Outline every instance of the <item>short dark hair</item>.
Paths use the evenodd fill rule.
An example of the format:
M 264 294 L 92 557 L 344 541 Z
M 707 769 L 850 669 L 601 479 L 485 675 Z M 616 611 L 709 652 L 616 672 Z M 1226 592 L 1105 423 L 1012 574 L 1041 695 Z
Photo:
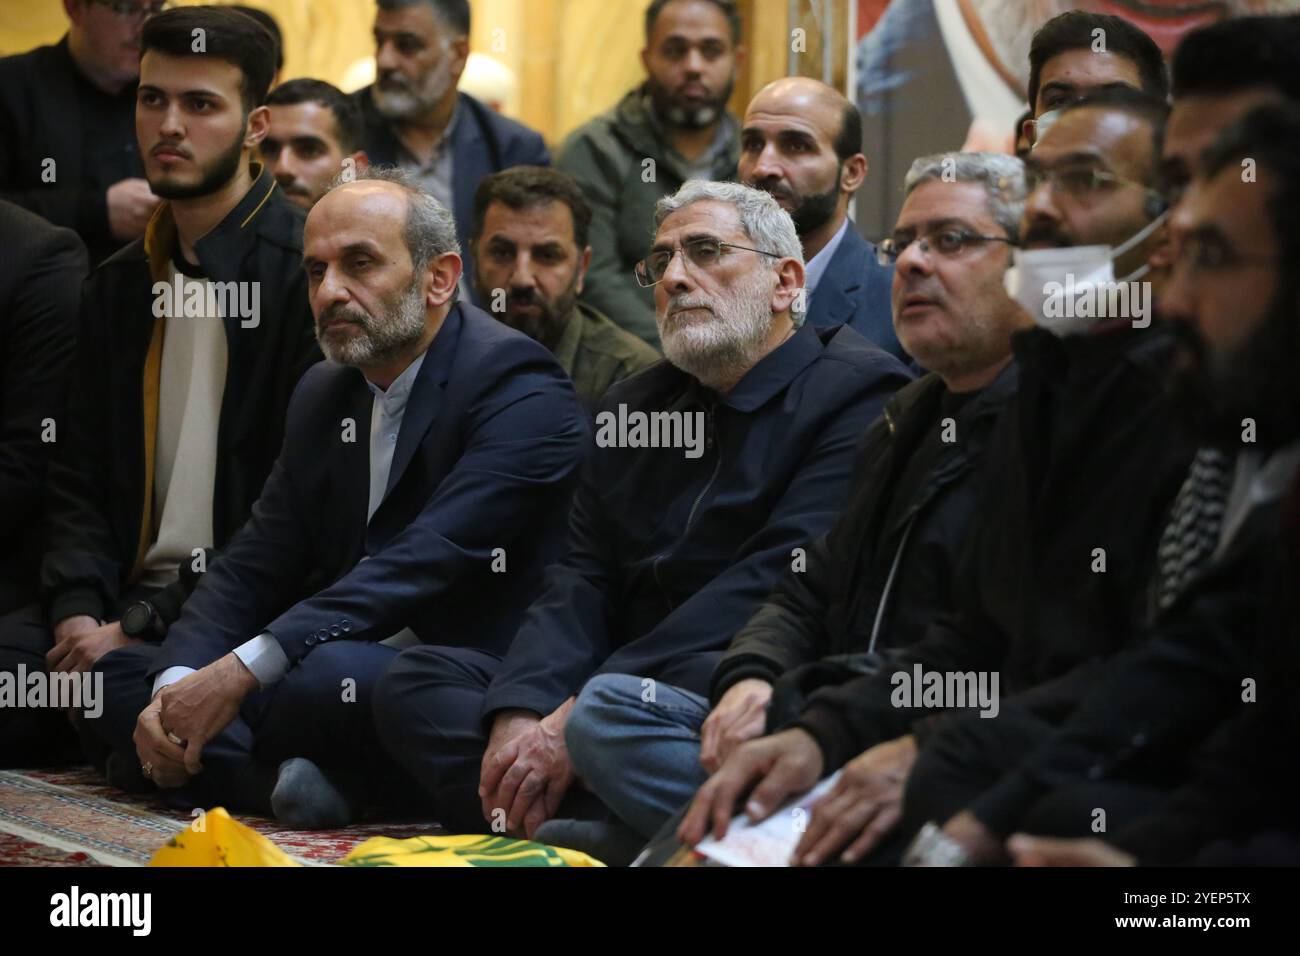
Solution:
M 397 10 L 419 5 L 429 6 L 443 23 L 459 35 L 468 36 L 471 28 L 471 12 L 468 0 L 377 0 L 378 8 L 387 11 Z
M 1283 16 L 1257 16 L 1228 19 L 1193 31 L 1186 35 L 1174 52 L 1171 64 L 1172 88 L 1175 99 L 1192 95 L 1222 95 L 1254 88 L 1270 88 L 1291 99 L 1300 99 L 1300 15 Z
M 861 152 L 863 148 L 863 129 L 860 111 L 852 102 L 847 102 L 843 108 L 841 118 L 841 125 L 833 144 L 836 154 L 841 163 Z
M 1125 112 L 1148 123 L 1152 129 L 1152 177 L 1156 175 L 1163 142 L 1164 129 L 1170 112 L 1170 107 L 1167 101 L 1130 87 L 1121 86 L 1098 89 L 1072 100 L 1059 109 L 1061 115 L 1082 108 L 1100 108 Z
M 266 106 L 292 105 L 307 102 L 314 102 L 330 110 L 334 117 L 337 138 L 342 152 L 348 154 L 361 149 L 364 135 L 364 122 L 360 108 L 354 100 L 336 87 L 326 82 L 311 78 L 300 78 L 285 82 L 271 91 L 266 99 Z
M 1251 158 L 1258 168 L 1268 169 L 1275 174 L 1274 194 L 1267 204 L 1271 221 L 1278 237 L 1280 257 L 1279 274 L 1294 278 L 1300 267 L 1300 218 L 1294 214 L 1300 206 L 1300 107 L 1293 103 L 1271 103 L 1259 107 L 1227 126 L 1203 154 L 1204 177 L 1208 179 L 1231 167 L 1239 167 L 1240 159 Z
M 227 4 L 231 8 L 253 18 L 270 33 L 275 43 L 275 61 L 276 73 L 283 68 L 284 59 L 283 50 L 283 34 L 275 17 L 265 10 L 240 4 Z
M 741 39 L 742 31 L 742 23 L 740 13 L 735 0 L 703 0 L 713 4 L 720 9 L 726 18 L 730 29 L 733 45 L 738 45 Z M 651 36 L 655 25 L 664 7 L 674 0 L 652 0 L 645 12 L 645 34 L 647 42 Z
M 522 210 L 553 202 L 561 202 L 568 206 L 572 214 L 574 237 L 579 250 L 587 248 L 592 212 L 577 181 L 569 174 L 554 168 L 533 166 L 516 166 L 481 179 L 475 193 L 473 220 L 473 238 L 481 237 L 486 212 L 492 203 L 499 202 L 514 210 Z
M 167 9 L 144 21 L 141 44 L 141 56 L 152 49 L 174 57 L 210 57 L 220 59 L 238 67 L 242 73 L 241 94 L 244 113 L 263 104 L 274 73 L 275 49 L 273 37 L 257 21 L 231 8 L 211 5 Z M 193 46 L 196 35 L 204 39 L 204 52 L 195 52 Z
M 1168 83 L 1163 55 L 1157 45 L 1145 32 L 1121 17 L 1078 11 L 1072 11 L 1056 16 L 1043 25 L 1033 36 L 1030 49 L 1030 73 L 1028 93 L 1028 106 L 1036 108 L 1042 70 L 1047 62 L 1061 53 L 1078 49 L 1092 49 L 1094 30 L 1101 29 L 1104 33 L 1106 51 L 1126 58 L 1134 62 L 1138 68 L 1142 90 L 1153 97 L 1164 99 L 1168 97 Z

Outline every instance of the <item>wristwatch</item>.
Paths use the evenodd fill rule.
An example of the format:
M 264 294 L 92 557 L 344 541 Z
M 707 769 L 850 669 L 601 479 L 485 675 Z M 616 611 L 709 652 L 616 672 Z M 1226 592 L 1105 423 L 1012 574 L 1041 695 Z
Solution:
M 124 634 L 129 637 L 150 640 L 159 640 L 165 635 L 166 627 L 155 607 L 148 600 L 141 600 L 133 603 L 124 610 L 119 622 Z

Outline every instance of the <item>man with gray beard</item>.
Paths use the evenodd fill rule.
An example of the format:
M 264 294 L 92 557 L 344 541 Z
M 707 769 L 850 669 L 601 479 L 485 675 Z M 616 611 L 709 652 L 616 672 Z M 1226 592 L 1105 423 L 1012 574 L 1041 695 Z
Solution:
M 637 268 L 638 280 L 653 290 L 658 327 L 667 360 L 612 386 L 598 406 L 596 442 L 584 467 L 572 509 L 566 555 L 548 570 L 546 589 L 530 608 L 507 655 L 466 648 L 412 647 L 395 660 L 376 691 L 376 721 L 386 749 L 419 783 L 439 822 L 476 833 L 486 826 L 532 837 L 547 819 L 604 812 L 577 799 L 574 770 L 564 747 L 564 727 L 577 695 L 589 677 L 604 672 L 639 675 L 644 699 L 670 708 L 677 693 L 704 694 L 719 654 L 784 571 L 803 562 L 804 546 L 831 525 L 846 492 L 858 442 L 891 394 L 910 379 L 902 364 L 847 327 L 819 331 L 804 325 L 797 307 L 804 277 L 801 245 L 792 221 L 769 194 L 739 184 L 693 181 L 658 203 L 654 246 Z M 650 441 L 634 421 L 671 419 L 681 448 Z M 702 432 L 701 455 L 687 444 Z
M 586 419 L 565 373 L 545 348 L 455 297 L 462 269 L 450 213 L 401 171 L 371 169 L 325 194 L 307 218 L 303 264 L 324 361 L 305 374 L 288 409 L 285 444 L 249 520 L 205 577 L 162 645 L 133 645 L 100 659 L 109 704 L 92 731 L 184 807 L 227 804 L 303 828 L 343 825 L 372 803 L 399 804 L 414 788 L 378 745 L 373 720 L 377 680 L 403 647 L 427 641 L 475 654 L 503 655 L 563 538 L 564 517 L 587 434 Z
M 473 215 L 473 198 L 479 181 L 487 175 L 517 165 L 550 165 L 550 155 L 539 133 L 500 114 L 456 88 L 469 54 L 470 10 L 469 0 L 378 0 L 373 32 L 376 46 L 376 81 L 353 95 L 365 121 L 364 149 L 373 165 L 398 165 L 414 174 L 421 185 L 454 215 L 460 247 L 468 248 Z M 464 257 L 462 294 L 468 298 L 473 287 L 473 257 Z

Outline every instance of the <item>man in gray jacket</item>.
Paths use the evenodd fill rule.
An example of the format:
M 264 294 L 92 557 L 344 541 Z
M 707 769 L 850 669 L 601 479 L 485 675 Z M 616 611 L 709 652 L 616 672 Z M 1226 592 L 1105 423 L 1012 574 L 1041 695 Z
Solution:
M 648 75 L 645 83 L 626 94 L 617 106 L 575 130 L 562 147 L 556 164 L 581 183 L 594 212 L 589 241 L 594 252 L 582 300 L 610 317 L 615 322 L 658 348 L 659 342 L 651 290 L 638 287 L 632 270 L 650 249 L 655 202 L 674 193 L 689 179 L 728 180 L 736 178 L 739 122 L 726 108 L 745 49 L 739 46 L 741 24 L 734 0 L 652 0 L 646 12 L 646 46 L 641 55 Z

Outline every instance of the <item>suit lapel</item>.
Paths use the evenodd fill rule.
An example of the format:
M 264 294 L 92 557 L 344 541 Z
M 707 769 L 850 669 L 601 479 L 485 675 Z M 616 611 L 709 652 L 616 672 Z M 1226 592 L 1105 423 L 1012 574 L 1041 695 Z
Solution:
M 827 326 L 846 322 L 855 314 L 855 304 L 852 295 L 861 287 L 862 279 L 860 271 L 852 266 L 861 254 L 852 240 L 857 237 L 851 223 L 821 278 L 814 296 L 816 308 L 815 324 Z
M 477 117 L 466 97 L 462 94 L 457 102 L 459 112 L 451 143 L 453 162 L 453 215 L 462 249 L 468 250 L 468 229 L 473 220 L 473 198 L 479 181 L 492 171 L 486 161 L 487 149 Z M 472 256 L 466 254 L 463 258 L 466 283 L 472 288 L 473 272 Z
M 385 500 L 396 486 L 409 466 L 416 452 L 445 403 L 445 386 L 461 331 L 462 313 L 458 306 L 452 309 L 428 350 L 411 391 L 402 419 L 385 494 Z
M 369 498 L 370 470 L 370 436 L 373 396 L 359 372 L 353 372 L 351 387 L 345 403 L 343 417 L 355 423 L 355 441 L 341 443 L 342 452 L 335 472 L 343 520 L 341 526 L 347 530 L 347 553 L 349 561 L 354 562 L 363 554 Z

